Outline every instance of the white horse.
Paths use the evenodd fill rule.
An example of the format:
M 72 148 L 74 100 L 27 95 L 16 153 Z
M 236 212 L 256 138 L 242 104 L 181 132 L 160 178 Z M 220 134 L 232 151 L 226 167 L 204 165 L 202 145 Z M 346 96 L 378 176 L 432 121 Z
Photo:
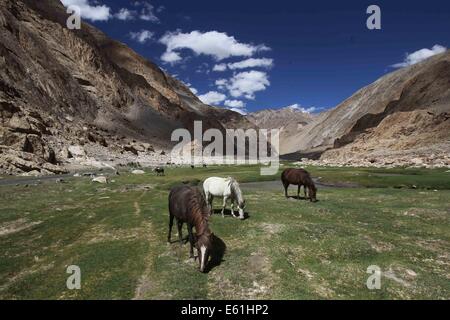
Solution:
M 219 197 L 223 197 L 222 217 L 224 217 L 224 213 L 228 199 L 232 200 L 231 201 L 231 210 L 233 217 L 237 217 L 234 213 L 234 207 L 236 203 L 237 205 L 240 219 L 245 219 L 244 215 L 245 201 L 238 183 L 235 179 L 230 177 L 226 178 L 211 177 L 204 181 L 203 185 L 205 196 L 212 214 L 213 212 L 213 200 L 215 196 Z

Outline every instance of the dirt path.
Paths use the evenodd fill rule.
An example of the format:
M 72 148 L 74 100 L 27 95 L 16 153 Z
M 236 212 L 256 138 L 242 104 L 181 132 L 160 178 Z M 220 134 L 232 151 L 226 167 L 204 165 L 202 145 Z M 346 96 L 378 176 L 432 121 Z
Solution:
M 139 202 L 142 198 L 146 195 L 147 191 L 144 191 L 136 200 L 134 203 L 135 213 L 138 217 L 141 213 L 141 208 Z

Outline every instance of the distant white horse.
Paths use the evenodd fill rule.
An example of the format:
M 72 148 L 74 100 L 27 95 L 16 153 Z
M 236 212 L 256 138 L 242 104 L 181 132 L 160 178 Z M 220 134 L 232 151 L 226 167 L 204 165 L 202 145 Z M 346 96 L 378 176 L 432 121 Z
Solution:
M 233 178 L 229 177 L 227 178 L 211 177 L 204 181 L 203 187 L 205 195 L 212 215 L 213 211 L 213 201 L 214 197 L 223 197 L 222 217 L 224 217 L 224 213 L 228 199 L 232 200 L 231 201 L 231 210 L 233 217 L 237 217 L 234 213 L 234 207 L 236 203 L 237 205 L 240 219 L 245 219 L 244 215 L 245 201 L 243 197 L 242 192 L 237 181 Z

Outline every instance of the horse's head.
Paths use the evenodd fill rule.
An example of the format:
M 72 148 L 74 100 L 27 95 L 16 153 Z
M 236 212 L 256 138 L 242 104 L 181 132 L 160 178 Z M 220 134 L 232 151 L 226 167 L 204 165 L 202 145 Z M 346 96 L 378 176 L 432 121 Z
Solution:
M 233 193 L 233 196 L 238 206 L 239 211 L 239 215 L 241 219 L 244 219 L 245 212 L 244 211 L 246 204 L 246 202 L 242 194 L 239 184 L 236 180 L 233 179 L 231 183 L 231 189 Z
M 212 246 L 213 232 L 212 234 L 209 230 L 197 237 L 196 247 L 198 251 L 199 268 L 200 272 L 204 273 L 206 269 L 207 264 L 212 251 Z
M 242 200 L 238 202 L 238 207 L 240 219 L 242 219 L 243 220 L 245 216 L 245 210 L 244 212 L 246 205 L 246 201 L 244 199 L 240 199 Z

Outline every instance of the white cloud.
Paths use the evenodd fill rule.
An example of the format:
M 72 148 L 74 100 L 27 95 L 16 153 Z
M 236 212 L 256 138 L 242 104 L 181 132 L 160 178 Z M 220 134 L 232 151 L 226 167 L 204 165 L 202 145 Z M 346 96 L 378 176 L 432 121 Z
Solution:
M 245 103 L 243 101 L 237 100 L 226 100 L 224 103 L 225 106 L 232 108 L 236 108 L 240 109 L 245 108 Z
M 130 37 L 134 40 L 138 41 L 139 43 L 143 44 L 147 42 L 153 38 L 154 34 L 154 33 L 148 30 L 142 30 L 139 32 L 130 32 Z
M 181 61 L 182 59 L 182 58 L 178 53 L 174 52 L 165 52 L 161 57 L 162 61 L 167 63 L 174 64 Z
M 89 0 L 61 0 L 64 6 L 68 7 L 69 6 L 78 6 L 80 9 L 82 18 L 93 21 L 106 21 L 111 18 L 110 7 L 103 5 L 91 5 Z M 94 3 L 96 1 L 90 1 Z
M 133 11 L 126 8 L 121 8 L 118 13 L 117 13 L 114 15 L 117 19 L 125 21 L 129 20 L 133 20 L 135 19 L 136 11 Z
M 136 6 L 143 7 L 140 11 L 139 18 L 145 21 L 148 21 L 154 23 L 159 23 L 160 19 L 155 15 L 155 7 L 149 2 L 145 1 L 137 1 L 133 4 Z M 162 10 L 158 10 L 162 7 L 156 9 L 157 12 L 161 12 L 164 8 Z
M 235 74 L 231 79 L 227 80 L 221 79 L 216 81 L 216 85 L 222 90 L 226 88 L 229 92 L 232 97 L 236 98 L 244 97 L 252 100 L 255 98 L 255 92 L 262 91 L 266 89 L 270 84 L 267 73 L 253 70 L 248 72 L 243 72 Z
M 435 45 L 430 49 L 424 48 L 410 54 L 406 54 L 405 60 L 403 62 L 392 65 L 392 67 L 396 68 L 400 68 L 410 66 L 416 64 L 429 58 L 435 55 L 445 52 L 448 49 L 440 45 Z
M 125 8 L 121 8 L 118 12 L 113 15 L 111 12 L 111 8 L 105 5 L 98 4 L 98 0 L 60 0 L 67 7 L 72 5 L 80 7 L 82 18 L 93 21 L 106 21 L 113 17 L 123 21 L 134 20 L 137 16 L 143 20 L 158 23 L 160 22 L 159 18 L 155 15 L 155 11 L 159 13 L 165 10 L 163 6 L 158 7 L 157 9 L 150 3 L 146 1 L 136 1 L 132 4 L 140 9 L 138 11 Z
M 297 111 L 305 113 L 313 113 L 319 110 L 315 107 L 313 107 L 305 108 L 298 104 L 294 104 L 287 107 L 285 107 L 296 111 Z
M 237 108 L 229 108 L 229 110 L 236 112 L 242 115 L 247 115 L 247 114 L 246 110 L 241 109 Z
M 203 63 L 197 67 L 196 71 L 194 72 L 199 73 L 209 74 L 210 72 L 210 67 L 208 63 L 205 62 Z
M 235 38 L 224 33 L 213 31 L 203 33 L 199 31 L 193 31 L 189 33 L 183 33 L 180 31 L 166 33 L 159 41 L 166 46 L 166 52 L 163 56 L 185 49 L 189 49 L 198 55 L 210 55 L 218 61 L 234 56 L 244 56 L 249 57 L 258 52 L 270 50 L 271 49 L 264 45 L 256 45 L 242 43 L 238 42 Z
M 216 105 L 222 102 L 226 99 L 226 96 L 223 94 L 219 92 L 213 91 L 211 91 L 203 95 L 200 95 L 199 98 L 203 103 L 210 105 Z
M 215 81 L 215 84 L 219 89 L 224 90 L 226 89 L 226 84 L 227 86 L 228 80 L 226 79 L 219 79 Z
M 223 64 L 216 64 L 213 69 L 213 71 L 218 72 L 223 72 L 227 70 L 227 66 L 224 62 Z
M 256 58 L 251 58 L 240 62 L 232 63 L 228 64 L 228 68 L 232 70 L 240 69 L 253 68 L 257 67 L 270 68 L 273 66 L 273 59 L 264 58 L 254 59 Z

